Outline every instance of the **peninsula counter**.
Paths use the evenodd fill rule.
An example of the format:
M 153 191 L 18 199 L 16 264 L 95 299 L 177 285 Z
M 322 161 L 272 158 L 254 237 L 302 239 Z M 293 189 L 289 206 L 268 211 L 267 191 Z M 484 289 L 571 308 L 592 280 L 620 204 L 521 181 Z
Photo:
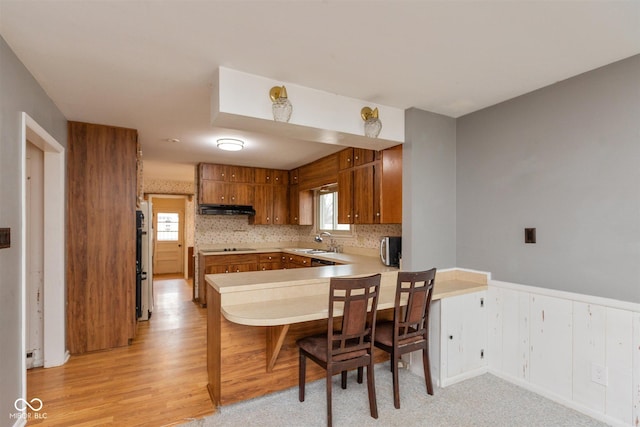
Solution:
M 207 364 L 209 393 L 216 407 L 256 397 L 295 386 L 298 380 L 298 355 L 296 340 L 305 336 L 326 331 L 329 281 L 331 277 L 363 276 L 380 273 L 382 277 L 378 311 L 378 319 L 392 319 L 397 269 L 383 266 L 377 258 L 343 254 L 326 254 L 325 258 L 344 263 L 343 265 L 283 270 L 206 275 L 208 289 L 207 296 Z M 485 275 L 457 270 L 437 272 L 433 300 L 487 289 Z M 324 377 L 324 371 L 311 363 L 307 368 L 308 381 Z M 376 364 L 388 359 L 388 355 L 376 349 L 375 358 Z

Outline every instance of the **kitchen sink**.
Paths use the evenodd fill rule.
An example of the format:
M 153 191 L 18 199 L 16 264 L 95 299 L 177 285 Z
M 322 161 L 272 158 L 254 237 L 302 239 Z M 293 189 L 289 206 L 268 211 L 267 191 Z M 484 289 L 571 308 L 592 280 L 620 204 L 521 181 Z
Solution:
M 318 254 L 329 253 L 329 251 L 325 250 L 318 249 L 298 248 L 293 248 L 289 250 L 291 250 L 295 252 L 299 252 L 309 254 Z

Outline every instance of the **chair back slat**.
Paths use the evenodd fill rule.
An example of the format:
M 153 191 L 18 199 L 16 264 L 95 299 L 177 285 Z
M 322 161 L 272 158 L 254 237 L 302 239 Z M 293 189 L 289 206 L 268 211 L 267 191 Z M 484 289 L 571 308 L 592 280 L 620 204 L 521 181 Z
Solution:
M 430 270 L 418 272 L 399 272 L 397 282 L 396 297 L 394 313 L 394 337 L 400 344 L 404 340 L 420 336 L 427 340 L 428 330 L 428 319 L 435 280 L 436 268 Z M 407 303 L 406 306 L 401 306 L 400 301 L 406 298 Z
M 332 278 L 330 282 L 328 329 L 328 351 L 327 360 L 330 361 L 348 353 L 363 351 L 372 351 L 381 275 L 377 274 L 372 276 L 356 278 Z M 342 319 L 339 330 L 334 330 L 334 318 L 341 315 Z

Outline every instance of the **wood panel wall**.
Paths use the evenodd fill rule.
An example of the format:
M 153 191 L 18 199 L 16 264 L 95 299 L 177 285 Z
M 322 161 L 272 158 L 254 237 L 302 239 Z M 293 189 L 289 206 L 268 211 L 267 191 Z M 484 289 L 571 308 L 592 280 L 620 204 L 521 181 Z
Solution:
M 75 354 L 127 345 L 134 336 L 136 327 L 135 306 L 135 258 L 136 160 L 137 130 L 84 123 L 68 122 L 67 170 L 67 263 L 66 267 L 67 289 L 67 346 L 70 353 Z
M 241 325 L 229 321 L 222 315 L 220 294 L 210 287 L 207 296 L 208 307 L 207 352 L 208 389 L 215 406 L 225 405 L 253 398 L 298 385 L 298 354 L 297 339 L 314 334 L 327 332 L 327 319 L 292 324 L 285 338 L 272 372 L 267 372 L 267 328 Z M 307 382 L 326 377 L 325 371 L 309 359 L 307 366 Z M 374 352 L 375 364 L 390 360 L 388 354 L 376 348 Z M 393 309 L 378 311 L 378 319 L 392 320 Z

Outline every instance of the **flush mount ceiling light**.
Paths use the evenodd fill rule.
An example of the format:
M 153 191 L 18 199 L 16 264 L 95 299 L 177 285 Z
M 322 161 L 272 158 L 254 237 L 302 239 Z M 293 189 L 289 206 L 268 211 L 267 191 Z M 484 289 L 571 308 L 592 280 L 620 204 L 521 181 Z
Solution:
M 222 138 L 217 140 L 217 148 L 227 151 L 237 151 L 242 150 L 244 146 L 244 142 L 238 139 L 228 138 Z
M 364 121 L 364 132 L 365 136 L 372 138 L 377 138 L 382 128 L 382 124 L 378 116 L 378 108 L 373 109 L 373 110 L 369 107 L 363 107 L 361 110 L 361 116 Z
M 284 85 L 280 87 L 276 86 L 272 87 L 269 93 L 271 99 L 273 103 L 272 105 L 272 109 L 274 121 L 283 122 L 288 122 L 291 116 L 292 110 L 292 105 L 288 98 L 286 89 Z

